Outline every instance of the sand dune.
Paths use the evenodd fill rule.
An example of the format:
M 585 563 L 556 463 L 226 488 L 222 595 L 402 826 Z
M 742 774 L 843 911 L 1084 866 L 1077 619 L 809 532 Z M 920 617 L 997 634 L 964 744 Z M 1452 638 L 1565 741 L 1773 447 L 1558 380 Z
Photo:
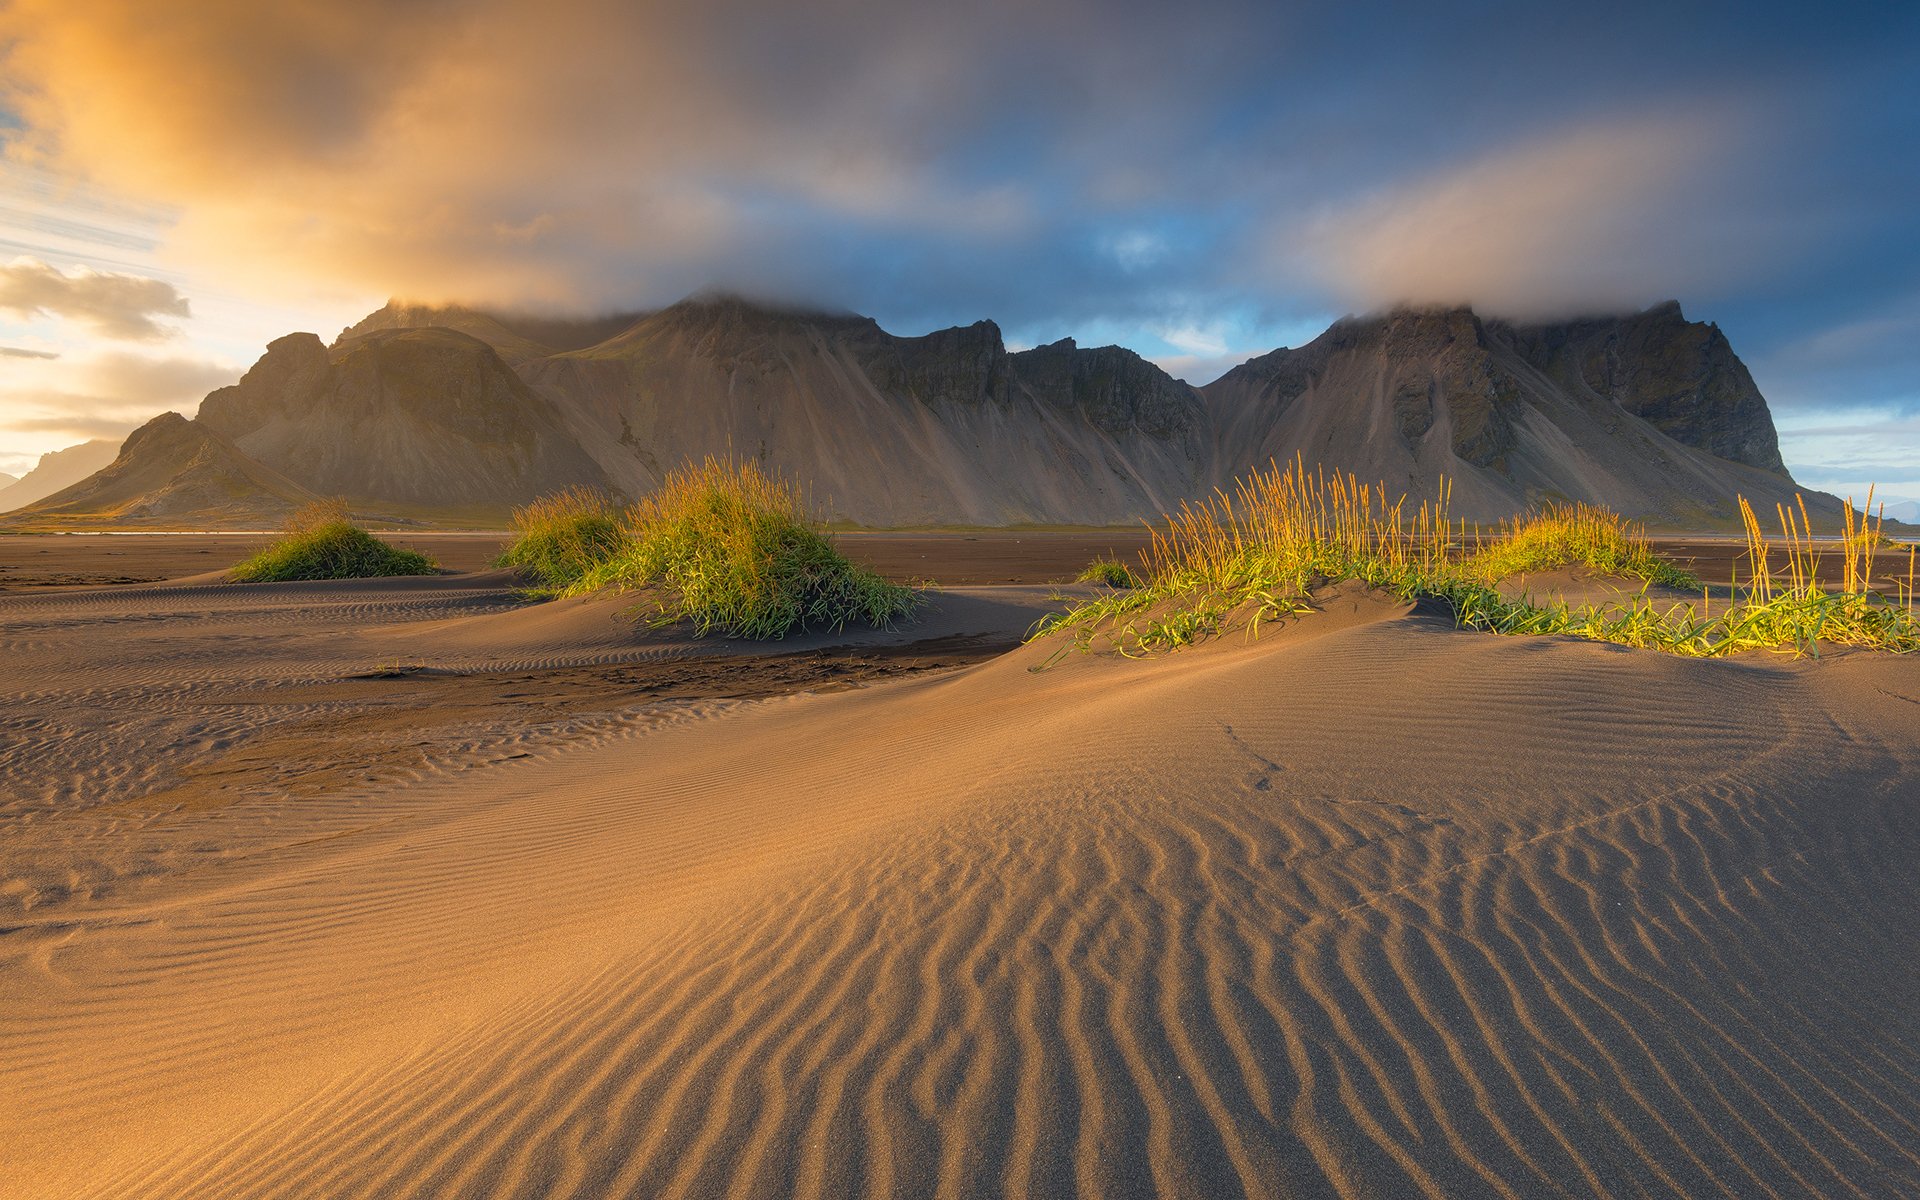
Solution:
M 455 578 L 381 587 L 118 591 L 0 599 L 10 749 L 6 845 L 0 868 L 0 1085 L 17 1101 L 0 1127 L 0 1194 L 29 1196 L 772 1195 L 1887 1196 L 1920 1192 L 1920 968 L 1910 924 L 1920 892 L 1920 662 L 1864 656 L 1695 662 L 1593 644 L 1463 634 L 1438 615 L 1346 590 L 1294 625 L 1144 662 L 1020 649 L 963 669 L 838 692 L 671 706 L 591 736 L 527 738 L 509 759 L 292 799 L 265 794 L 209 811 L 141 809 L 163 768 L 109 769 L 139 747 L 235 737 L 234 685 L 293 699 L 394 644 L 429 666 L 552 663 L 612 653 L 590 607 L 525 609 L 487 579 Z M 960 595 L 920 637 L 1006 629 L 1047 602 L 1039 590 Z

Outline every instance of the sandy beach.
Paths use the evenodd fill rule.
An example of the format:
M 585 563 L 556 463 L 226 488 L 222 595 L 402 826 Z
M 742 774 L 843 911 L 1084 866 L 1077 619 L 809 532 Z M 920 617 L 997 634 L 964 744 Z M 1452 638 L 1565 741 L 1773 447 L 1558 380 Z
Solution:
M 1137 564 L 1152 539 L 1144 529 L 1056 531 L 855 531 L 836 534 L 837 543 L 851 559 L 897 581 L 946 585 L 1035 584 L 1067 582 L 1096 557 L 1115 557 Z M 274 534 L 133 532 L 110 534 L 0 534 L 0 592 L 158 582 L 214 571 L 271 541 Z M 1658 553 L 1717 587 L 1750 573 L 1745 542 L 1728 536 L 1670 536 L 1651 539 Z M 396 544 L 427 552 L 447 571 L 468 572 L 488 569 L 512 536 L 502 531 L 401 533 L 388 535 Z M 1875 583 L 1891 594 L 1905 578 L 1905 550 L 1891 550 L 1880 559 Z M 1820 578 L 1828 583 L 1838 579 L 1838 556 L 1823 564 Z
M 0 1200 L 1920 1200 L 1920 53 L 1920 4 L 919 3 L 0 0 Z
M 954 586 L 913 625 L 752 645 L 645 632 L 606 599 L 528 604 L 501 572 L 410 580 L 42 589 L 0 598 L 5 700 L 0 762 L 0 1083 L 14 1102 L 0 1128 L 0 1192 L 10 1196 L 780 1195 L 1889 1196 L 1920 1192 L 1920 971 L 1909 925 L 1920 894 L 1920 660 L 1858 653 L 1697 661 L 1560 638 L 1498 638 L 1348 585 L 1288 624 L 1140 661 L 1019 642 L 1061 593 L 1047 585 Z
M 851 532 L 837 534 L 837 542 L 851 558 L 893 580 L 957 585 L 1049 583 L 1070 580 L 1092 559 L 1106 555 L 1136 559 L 1151 538 L 1143 528 L 1081 531 Z M 272 541 L 276 533 L 136 533 L 27 535 L 0 533 L 0 591 L 113 584 L 152 583 L 215 571 Z M 430 554 L 445 570 L 467 572 L 488 569 L 512 536 L 503 530 L 465 533 L 430 532 L 389 534 L 394 543 Z

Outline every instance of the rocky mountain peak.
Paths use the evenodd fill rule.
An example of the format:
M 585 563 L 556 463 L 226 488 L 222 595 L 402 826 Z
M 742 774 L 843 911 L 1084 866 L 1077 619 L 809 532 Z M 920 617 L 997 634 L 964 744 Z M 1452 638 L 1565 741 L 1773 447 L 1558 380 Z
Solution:
M 1172 438 L 1192 432 L 1201 419 L 1199 393 L 1130 350 L 1115 345 L 1083 350 L 1071 337 L 1008 356 L 1014 376 L 1024 388 L 1055 405 L 1077 408 L 1094 426 L 1110 434 L 1136 429 L 1156 438 Z
M 271 520 L 317 497 L 284 475 L 247 457 L 229 439 L 173 411 L 154 418 L 128 436 L 114 461 L 92 475 L 27 507 L 22 511 L 56 519 L 70 515 L 138 520 L 188 514 L 247 522 Z
M 1592 318 L 1558 324 L 1510 327 L 1504 332 L 1529 362 L 1556 379 L 1605 398 L 1677 441 L 1725 459 L 1784 476 L 1786 472 L 1770 412 L 1748 370 L 1717 325 L 1687 320 L 1678 301 L 1669 300 L 1626 317 Z

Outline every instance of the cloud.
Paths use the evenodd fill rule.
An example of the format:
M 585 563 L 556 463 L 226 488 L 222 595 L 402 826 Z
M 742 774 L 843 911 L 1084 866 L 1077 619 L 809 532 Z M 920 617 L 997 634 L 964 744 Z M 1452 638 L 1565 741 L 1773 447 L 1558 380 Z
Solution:
M 1836 403 L 1871 405 L 1920 415 L 1920 295 L 1910 294 L 1892 303 L 1876 306 L 1872 311 L 1855 313 L 1833 325 L 1797 331 L 1787 341 L 1753 357 L 1750 367 L 1776 409 L 1826 408 Z M 1906 431 L 1920 439 L 1920 427 Z
M 1265 352 L 1264 350 L 1236 350 L 1210 354 L 1159 355 L 1147 359 L 1169 375 L 1197 387 L 1206 385 L 1240 364 Z
M 0 357 L 43 360 L 50 360 L 60 358 L 59 353 L 18 347 L 0 346 Z
M 74 443 L 94 439 L 123 438 L 134 429 L 145 423 L 144 419 L 107 416 L 89 416 L 82 413 L 72 412 L 9 421 L 6 428 L 24 433 L 41 434 L 55 434 Z M 74 401 L 82 404 L 96 402 L 92 397 L 69 397 Z M 159 413 L 150 413 L 149 418 Z
M 1227 341 L 1223 331 L 1192 325 L 1159 328 L 1156 332 L 1167 343 L 1190 354 L 1217 356 L 1227 352 Z
M 188 357 L 153 357 L 121 352 L 109 352 L 92 357 L 75 375 L 83 387 L 95 393 L 116 398 L 125 403 L 151 406 L 171 406 L 196 403 L 211 390 L 236 382 L 241 372 L 230 364 Z
M 28 320 L 48 315 L 78 320 L 105 338 L 151 342 L 174 336 L 178 331 L 157 322 L 155 317 L 189 317 L 189 304 L 172 285 L 161 280 L 78 267 L 71 274 L 31 257 L 19 257 L 0 267 L 0 310 Z
M 1146 355 L 1149 360 L 1173 377 L 1197 386 L 1209 383 L 1232 368 L 1273 348 L 1265 345 L 1249 348 L 1240 340 L 1248 330 L 1238 326 L 1230 329 L 1226 322 L 1204 324 L 1192 323 L 1160 326 L 1153 329 L 1155 336 L 1179 353 Z
M 1335 294 L 1362 308 L 1402 304 L 1473 304 L 1483 311 L 1514 317 L 1550 317 L 1634 309 L 1665 299 L 1721 288 L 1777 249 L 1748 243 L 1745 229 L 1731 224 L 1720 184 L 1744 132 L 1732 118 L 1721 114 L 1661 112 L 1559 130 L 1433 174 L 1393 185 L 1283 230 L 1277 253 L 1300 262 Z
M 114 351 L 52 361 L 28 361 L 9 377 L 7 389 L 0 396 L 0 440 L 21 444 L 45 444 L 51 435 L 74 440 L 121 435 L 169 409 L 191 412 L 207 392 L 235 381 L 241 372 L 234 365 L 185 356 L 154 356 Z
M 16 0 L 0 25 L 18 85 L 7 99 L 27 117 L 19 151 L 184 207 L 170 244 L 178 256 L 263 280 L 295 271 L 426 299 L 455 297 L 586 302 L 670 298 L 709 283 L 806 288 L 850 267 L 845 231 L 936 231 L 944 241 L 1005 243 L 1035 229 L 1043 215 L 1019 173 L 961 159 L 1038 89 L 1031 71 L 1053 56 L 1056 80 L 1091 103 L 1123 101 L 1152 52 L 1133 32 L 1141 20 L 1165 25 L 1167 48 L 1207 40 L 1134 4 L 1111 10 L 1130 31 L 1122 38 L 1100 32 L 1102 7 L 1085 0 L 1030 13 L 1008 0 L 977 10 L 909 14 L 873 3 L 830 3 L 803 11 L 736 0 L 686 8 L 572 0 L 534 10 L 508 0 L 296 0 L 270 5 L 209 0 L 171 7 L 163 20 L 142 0 L 102 0 L 83 14 L 52 0 Z M 1049 53 L 1006 48 L 1009 23 Z M 1052 55 L 1070 35 L 1080 53 Z
M 291 290 L 544 307 L 644 307 L 711 286 L 853 307 L 902 328 L 993 317 L 1007 324 L 1104 320 L 1163 326 L 1195 302 L 1315 308 L 1440 298 L 1510 309 L 1623 307 L 1677 293 L 1691 305 L 1760 279 L 1777 295 L 1806 295 L 1780 267 L 1807 259 L 1804 221 L 1830 230 L 1851 221 L 1889 279 L 1912 280 L 1910 181 L 1897 153 L 1911 108 L 1884 102 L 1911 75 L 1914 17 L 1771 4 L 1729 22 L 1709 7 L 1622 0 L 1603 22 L 1568 6 L 1518 5 L 1475 19 L 1409 0 L 1370 7 L 1220 0 L 1179 8 L 1136 0 L 986 0 L 969 5 L 729 0 L 666 6 L 614 0 L 176 0 L 8 0 L 0 5 L 0 108 L 19 115 L 6 155 L 84 177 L 168 215 L 161 254 L 235 292 L 277 297 Z
M 1809 408 L 1782 412 L 1778 423 L 1785 459 L 1798 482 L 1864 503 L 1870 487 L 1875 488 L 1876 500 L 1895 501 L 1915 494 L 1915 486 L 1920 483 L 1920 460 L 1912 451 L 1920 441 L 1920 413 L 1875 405 L 1848 405 L 1821 410 Z

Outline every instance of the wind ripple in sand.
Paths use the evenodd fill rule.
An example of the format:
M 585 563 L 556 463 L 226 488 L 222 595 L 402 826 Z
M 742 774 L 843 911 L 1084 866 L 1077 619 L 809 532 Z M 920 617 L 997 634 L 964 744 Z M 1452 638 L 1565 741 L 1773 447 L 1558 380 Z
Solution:
M 308 847 L 251 883 L 179 896 L 0 977 L 6 1028 L 0 1074 L 37 1102 L 0 1142 L 25 1194 L 157 1196 L 632 1195 L 1884 1196 L 1920 1193 L 1920 959 L 1914 954 L 1920 741 L 1913 717 L 1848 704 L 1863 675 L 1912 685 L 1912 663 L 1695 663 L 1595 646 L 1463 635 L 1413 616 L 1136 664 L 1078 659 L 1035 677 L 1029 651 L 944 679 L 774 703 L 513 771 L 486 811 L 345 852 Z M 112 1144 L 72 1153 L 77 1134 L 110 1128 Z

